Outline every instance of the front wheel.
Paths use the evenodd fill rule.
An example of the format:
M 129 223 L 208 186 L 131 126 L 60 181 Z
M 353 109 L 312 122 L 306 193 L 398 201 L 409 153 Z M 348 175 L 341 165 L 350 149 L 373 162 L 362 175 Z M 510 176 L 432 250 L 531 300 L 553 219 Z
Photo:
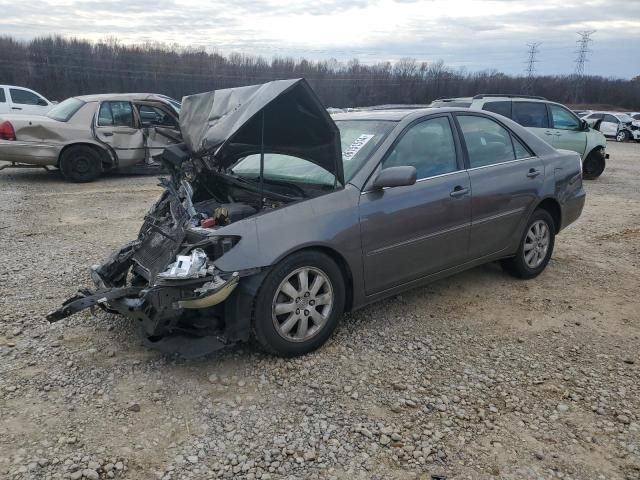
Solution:
M 583 178 L 589 180 L 593 180 L 599 177 L 603 172 L 605 168 L 605 153 L 603 147 L 598 147 L 590 152 L 585 159 L 583 163 Z
M 629 132 L 625 130 L 622 130 L 618 132 L 616 136 L 616 141 L 619 142 L 625 142 L 629 140 L 630 136 L 629 137 Z
M 303 355 L 316 349 L 328 339 L 335 329 L 344 310 L 345 298 L 345 283 L 341 270 L 329 256 L 317 251 L 303 251 L 291 255 L 275 266 L 267 276 L 257 296 L 254 315 L 254 333 L 257 340 L 268 352 L 285 357 Z
M 546 210 L 540 209 L 534 211 L 530 218 L 526 228 L 517 253 L 515 257 L 507 259 L 502 262 L 503 268 L 510 274 L 516 277 L 524 279 L 528 279 L 536 277 L 544 270 L 550 259 L 553 251 L 555 240 L 555 230 L 553 218 Z

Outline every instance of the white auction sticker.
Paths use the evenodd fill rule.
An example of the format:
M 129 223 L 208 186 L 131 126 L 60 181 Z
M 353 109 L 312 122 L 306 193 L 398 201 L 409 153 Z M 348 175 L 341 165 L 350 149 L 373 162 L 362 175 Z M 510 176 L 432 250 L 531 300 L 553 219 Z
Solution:
M 348 161 L 352 159 L 374 136 L 373 134 L 362 134 L 344 151 L 342 156 L 344 161 Z

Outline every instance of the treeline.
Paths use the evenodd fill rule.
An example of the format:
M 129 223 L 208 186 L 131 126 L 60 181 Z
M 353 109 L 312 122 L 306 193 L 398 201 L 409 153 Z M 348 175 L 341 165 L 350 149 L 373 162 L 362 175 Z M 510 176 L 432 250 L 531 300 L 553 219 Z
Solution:
M 276 79 L 306 77 L 326 106 L 342 107 L 400 103 L 424 104 L 441 97 L 472 95 L 478 93 L 524 93 L 526 83 L 523 77 L 508 75 L 496 71 L 470 72 L 463 69 L 452 69 L 441 61 L 428 63 L 407 58 L 394 63 L 386 62 L 368 66 L 355 60 L 344 63 L 335 60 L 319 61 L 275 57 L 269 60 L 262 57 L 238 54 L 223 55 L 175 45 L 156 44 L 124 45 L 113 38 L 96 43 L 59 37 L 38 38 L 25 43 L 6 36 L 0 38 L 0 84 L 15 84 L 35 89 L 51 99 L 58 100 L 81 94 L 112 92 L 148 92 L 161 93 L 179 99 L 184 95 L 217 89 L 260 83 Z M 629 109 L 640 110 L 640 75 L 632 80 L 626 80 L 593 76 L 584 77 L 582 88 L 576 89 L 576 80 L 571 76 L 539 76 L 526 92 L 564 103 L 606 104 L 623 106 Z

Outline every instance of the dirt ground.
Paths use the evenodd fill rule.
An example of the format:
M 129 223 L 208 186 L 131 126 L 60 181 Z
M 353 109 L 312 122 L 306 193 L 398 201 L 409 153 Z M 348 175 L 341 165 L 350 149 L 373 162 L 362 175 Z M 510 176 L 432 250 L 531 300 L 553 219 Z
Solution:
M 586 183 L 587 203 L 582 217 L 557 238 L 555 254 L 544 274 L 531 281 L 515 281 L 494 264 L 481 267 L 377 304 L 347 316 L 332 339 L 322 349 L 301 359 L 285 360 L 269 357 L 250 344 L 194 361 L 167 358 L 142 346 L 132 326 L 115 316 L 85 312 L 52 326 L 43 317 L 80 286 L 90 286 L 88 267 L 103 260 L 115 247 L 135 237 L 144 213 L 160 192 L 153 177 L 111 176 L 90 184 L 67 184 L 58 175 L 35 170 L 0 171 L 0 479 L 105 478 L 150 479 L 248 478 L 428 479 L 443 475 L 450 479 L 640 479 L 640 143 L 609 144 L 610 161 L 602 178 Z

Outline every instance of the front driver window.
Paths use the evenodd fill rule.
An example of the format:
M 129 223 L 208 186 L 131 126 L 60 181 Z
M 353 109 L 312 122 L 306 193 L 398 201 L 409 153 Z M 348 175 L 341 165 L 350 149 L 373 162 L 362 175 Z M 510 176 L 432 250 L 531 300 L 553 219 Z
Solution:
M 10 93 L 13 103 L 17 104 L 30 105 L 39 105 L 42 103 L 46 106 L 46 102 L 34 93 L 25 90 L 19 89 L 10 89 Z
M 417 171 L 417 179 L 425 178 L 452 172 L 457 170 L 456 151 L 451 127 L 447 116 L 424 121 L 410 128 L 402 137 L 382 164 L 383 168 L 398 166 L 414 166 Z
M 572 114 L 567 110 L 562 107 L 555 105 L 550 105 L 553 123 L 553 128 L 557 129 L 568 130 L 580 130 L 580 124 L 578 119 Z

